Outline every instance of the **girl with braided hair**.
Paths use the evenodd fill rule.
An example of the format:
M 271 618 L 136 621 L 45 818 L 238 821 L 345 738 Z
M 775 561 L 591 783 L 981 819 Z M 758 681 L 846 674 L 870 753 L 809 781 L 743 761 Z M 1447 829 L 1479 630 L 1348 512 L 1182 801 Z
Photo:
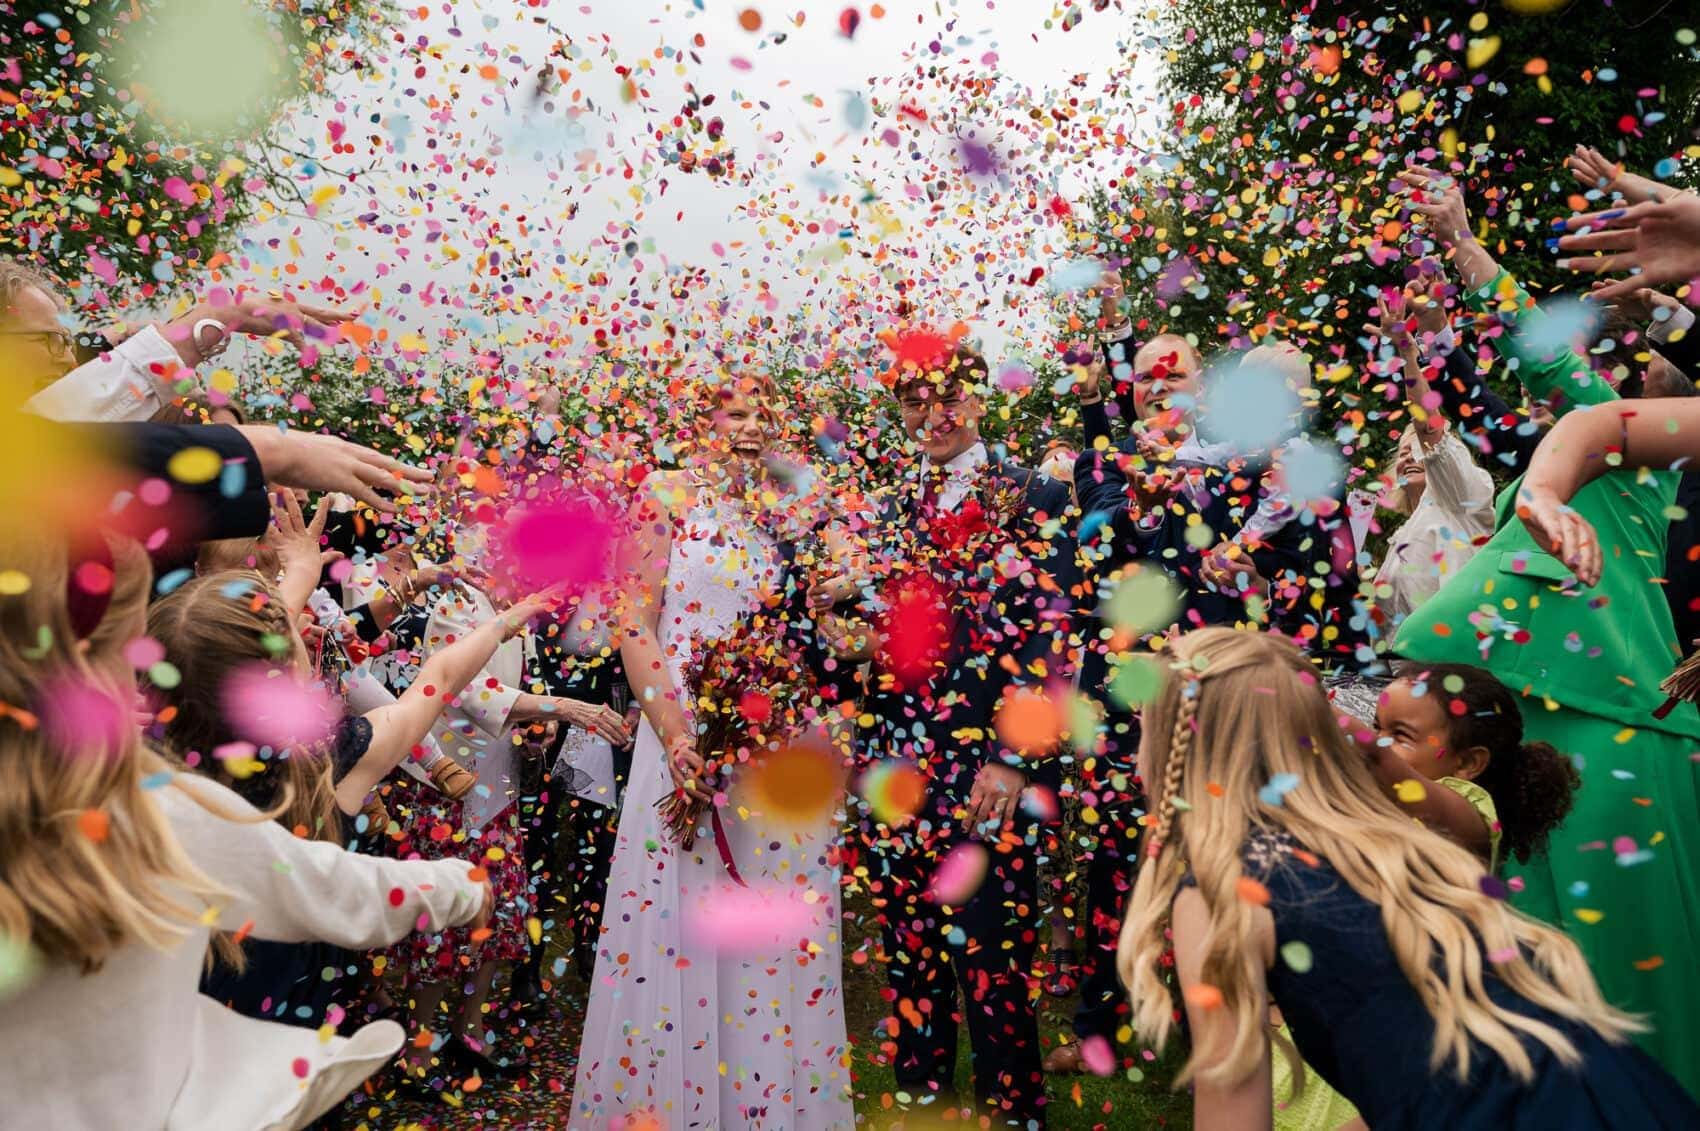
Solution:
M 1477 854 L 1414 822 L 1382 791 L 1369 763 L 1334 719 L 1316 670 L 1287 640 L 1250 632 L 1204 628 L 1177 641 L 1174 673 L 1146 712 L 1139 761 L 1142 778 L 1156 785 L 1150 843 L 1132 895 L 1117 957 L 1138 1032 L 1161 1048 L 1178 1018 L 1161 972 L 1170 937 L 1194 1052 L 1176 1082 L 1193 1084 L 1197 1125 L 1214 1128 L 1268 1128 L 1272 1124 L 1270 1003 L 1280 1007 L 1302 1058 L 1376 1127 L 1633 1128 L 1695 1126 L 1700 1108 L 1655 1062 L 1627 1042 L 1639 1023 L 1606 1005 L 1574 941 L 1506 906 Z

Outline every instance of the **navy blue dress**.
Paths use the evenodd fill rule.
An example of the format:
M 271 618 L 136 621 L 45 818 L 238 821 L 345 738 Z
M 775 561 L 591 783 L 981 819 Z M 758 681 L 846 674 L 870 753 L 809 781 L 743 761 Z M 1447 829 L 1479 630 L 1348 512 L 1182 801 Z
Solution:
M 1611 1045 L 1591 1029 L 1562 1019 L 1520 997 L 1484 963 L 1488 995 L 1505 1009 L 1544 1021 L 1566 1033 L 1583 1056 L 1579 1068 L 1566 1068 L 1546 1046 L 1530 1038 L 1523 1039 L 1536 1071 L 1531 1083 L 1521 1083 L 1498 1055 L 1478 1042 L 1472 1050 L 1470 1078 L 1462 1083 L 1448 1064 L 1429 1072 L 1435 1027 L 1429 1014 L 1396 962 L 1377 906 L 1353 890 L 1325 860 L 1313 865 L 1294 853 L 1301 846 L 1285 831 L 1255 829 L 1244 853 L 1246 873 L 1261 880 L 1269 892 L 1278 954 L 1267 985 L 1306 1064 L 1357 1106 L 1366 1123 L 1377 1131 L 1444 1128 L 1448 1131 L 1485 1131 L 1611 1128 L 1632 1129 L 1700 1129 L 1700 1106 L 1655 1062 L 1632 1044 Z M 1296 942 L 1308 947 L 1310 961 L 1290 963 L 1280 949 Z

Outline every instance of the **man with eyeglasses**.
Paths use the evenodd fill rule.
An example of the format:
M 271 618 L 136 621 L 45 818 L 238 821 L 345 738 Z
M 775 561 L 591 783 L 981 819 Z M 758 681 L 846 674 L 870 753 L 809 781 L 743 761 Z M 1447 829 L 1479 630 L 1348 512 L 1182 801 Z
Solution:
M 221 354 L 234 334 L 269 336 L 280 333 L 299 348 L 306 347 L 306 336 L 325 337 L 353 314 L 270 297 L 240 296 L 219 304 L 203 303 L 171 321 L 116 327 L 101 333 L 74 333 L 66 327 L 66 304 L 49 278 L 16 261 L 0 256 L 0 359 L 7 381 L 0 389 L 0 402 L 54 420 L 88 422 L 144 422 L 195 387 L 194 367 Z

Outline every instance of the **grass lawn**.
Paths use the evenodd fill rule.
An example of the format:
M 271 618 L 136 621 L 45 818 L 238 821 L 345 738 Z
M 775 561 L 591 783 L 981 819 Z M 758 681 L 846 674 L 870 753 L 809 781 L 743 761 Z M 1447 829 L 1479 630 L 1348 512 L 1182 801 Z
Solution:
M 1179 1046 L 1172 1046 L 1165 1056 L 1149 1060 L 1128 1049 L 1121 1050 L 1124 1062 L 1131 1057 L 1139 1067 L 1124 1067 L 1122 1075 L 1101 1078 L 1088 1074 L 1050 1078 L 1048 1126 L 1056 1131 L 1164 1128 L 1191 1129 L 1192 1123 L 1190 1094 L 1171 1090 L 1169 1083 L 1185 1057 Z M 895 1118 L 889 1111 L 891 1094 L 897 1089 L 892 1068 L 878 1061 L 874 1030 L 891 1011 L 880 995 L 884 985 L 883 971 L 872 961 L 862 965 L 847 962 L 845 974 L 846 1021 L 855 1050 L 853 1068 L 858 1116 L 867 1127 L 884 1129 Z M 848 956 L 868 942 L 867 954 L 872 955 L 873 915 L 861 896 L 846 896 L 844 950 Z M 1070 1034 L 1076 1000 L 1041 997 L 1041 1038 L 1047 1051 L 1061 1034 Z M 959 1037 L 956 1084 L 959 1095 L 971 1096 L 968 1041 L 965 1029 Z M 908 1120 L 907 1128 L 956 1128 L 971 1124 L 960 1116 L 948 1119 Z

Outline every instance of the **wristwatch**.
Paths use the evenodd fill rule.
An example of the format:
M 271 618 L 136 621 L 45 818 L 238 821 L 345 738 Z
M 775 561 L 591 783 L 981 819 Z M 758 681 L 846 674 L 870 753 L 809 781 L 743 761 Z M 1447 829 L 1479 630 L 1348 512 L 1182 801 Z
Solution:
M 103 333 L 91 331 L 82 331 L 73 336 L 73 348 L 76 362 L 79 367 L 95 360 L 112 350 L 115 344 Z
M 213 318 L 202 318 L 195 322 L 191 335 L 191 340 L 203 360 L 209 360 L 220 355 L 228 346 L 231 336 L 229 329 L 223 322 Z M 213 339 L 209 345 L 206 335 L 208 331 L 212 331 Z

